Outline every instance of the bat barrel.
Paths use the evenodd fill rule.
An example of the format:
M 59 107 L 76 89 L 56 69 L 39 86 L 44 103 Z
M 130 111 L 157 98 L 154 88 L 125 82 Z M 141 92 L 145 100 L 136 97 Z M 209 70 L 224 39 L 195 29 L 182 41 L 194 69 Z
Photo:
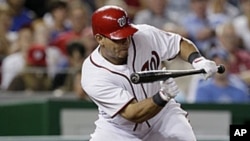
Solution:
M 142 83 L 147 83 L 157 81 L 165 80 L 171 77 L 172 78 L 174 78 L 184 76 L 197 74 L 206 73 L 204 69 L 197 70 L 193 69 L 191 70 L 171 70 L 173 71 L 169 70 L 153 71 L 148 71 L 132 73 L 130 77 L 131 81 L 135 84 Z M 217 73 L 224 73 L 225 69 L 226 68 L 222 65 L 220 65 L 219 64 Z
M 158 72 L 153 71 L 149 71 L 133 73 L 131 74 L 130 78 L 132 82 L 132 83 L 136 84 L 141 83 L 147 83 L 157 81 L 165 80 L 171 77 L 172 78 L 174 78 L 184 76 L 197 74 L 204 73 L 206 72 L 202 69 L 200 70 L 191 70 L 175 71 L 173 72 L 169 71 L 169 72 L 165 70 L 163 71 L 156 71 Z
M 130 77 L 132 82 L 135 84 L 142 83 L 147 83 L 156 81 L 165 80 L 169 78 L 170 76 L 171 78 L 170 73 L 164 72 L 157 72 L 159 73 L 153 72 L 143 72 L 139 73 L 139 72 L 137 73 L 132 73 Z

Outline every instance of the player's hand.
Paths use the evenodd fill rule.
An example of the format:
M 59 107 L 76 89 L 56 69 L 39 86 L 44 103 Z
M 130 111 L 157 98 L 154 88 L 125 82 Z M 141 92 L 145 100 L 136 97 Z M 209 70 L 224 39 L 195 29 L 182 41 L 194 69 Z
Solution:
M 176 83 L 174 79 L 172 78 L 168 78 L 168 79 L 164 81 L 160 81 L 161 88 L 159 93 L 162 99 L 166 101 L 168 101 L 172 98 L 176 97 L 179 92 L 180 92 L 179 88 Z
M 205 57 L 198 57 L 200 58 L 196 58 L 192 63 L 192 66 L 196 69 L 204 69 L 206 73 L 207 74 L 204 74 L 205 79 L 206 79 L 214 75 L 217 71 L 217 67 L 215 62 L 204 58 Z

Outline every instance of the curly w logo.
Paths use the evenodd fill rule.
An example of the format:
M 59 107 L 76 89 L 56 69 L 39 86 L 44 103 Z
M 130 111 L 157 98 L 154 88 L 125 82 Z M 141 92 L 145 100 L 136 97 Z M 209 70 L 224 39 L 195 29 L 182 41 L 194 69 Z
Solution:
M 158 52 L 153 51 L 151 52 L 152 56 L 150 60 L 146 61 L 142 67 L 141 71 L 155 70 L 158 69 L 158 68 L 160 64 L 160 59 L 158 54 L 156 53 Z
M 122 27 L 126 25 L 127 21 L 125 16 L 124 16 L 120 18 L 116 21 L 118 22 L 120 27 Z

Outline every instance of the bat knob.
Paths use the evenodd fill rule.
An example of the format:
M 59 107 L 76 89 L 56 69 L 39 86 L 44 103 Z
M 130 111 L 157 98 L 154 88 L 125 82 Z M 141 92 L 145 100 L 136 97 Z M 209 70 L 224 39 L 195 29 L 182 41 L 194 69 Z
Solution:
M 140 81 L 140 77 L 139 74 L 135 73 L 132 73 L 130 77 L 131 81 L 135 84 L 136 84 Z
M 225 72 L 225 68 L 224 65 L 220 64 L 218 67 L 218 68 L 217 72 L 221 74 Z

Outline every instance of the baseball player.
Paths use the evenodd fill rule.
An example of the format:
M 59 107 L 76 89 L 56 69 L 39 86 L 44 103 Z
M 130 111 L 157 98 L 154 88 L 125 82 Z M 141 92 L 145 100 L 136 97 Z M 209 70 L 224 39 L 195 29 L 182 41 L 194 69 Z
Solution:
M 166 32 L 148 25 L 134 25 L 129 22 L 126 12 L 120 7 L 108 5 L 100 8 L 95 11 L 92 16 L 92 27 L 95 38 L 100 45 L 88 57 L 84 62 L 82 68 L 82 73 L 81 84 L 83 88 L 98 107 L 99 113 L 99 119 L 95 122 L 96 128 L 89 141 L 196 141 L 191 125 L 186 117 L 187 113 L 180 108 L 180 104 L 175 101 L 174 98 L 178 93 L 179 89 L 172 77 L 165 81 L 141 84 L 133 84 L 130 80 L 130 75 L 134 72 L 161 69 L 161 62 L 165 60 L 173 59 L 178 55 L 192 64 L 194 68 L 199 69 L 203 68 L 206 72 L 205 78 L 212 76 L 217 70 L 215 62 L 208 60 L 201 56 L 194 44 L 190 41 L 176 34 Z

